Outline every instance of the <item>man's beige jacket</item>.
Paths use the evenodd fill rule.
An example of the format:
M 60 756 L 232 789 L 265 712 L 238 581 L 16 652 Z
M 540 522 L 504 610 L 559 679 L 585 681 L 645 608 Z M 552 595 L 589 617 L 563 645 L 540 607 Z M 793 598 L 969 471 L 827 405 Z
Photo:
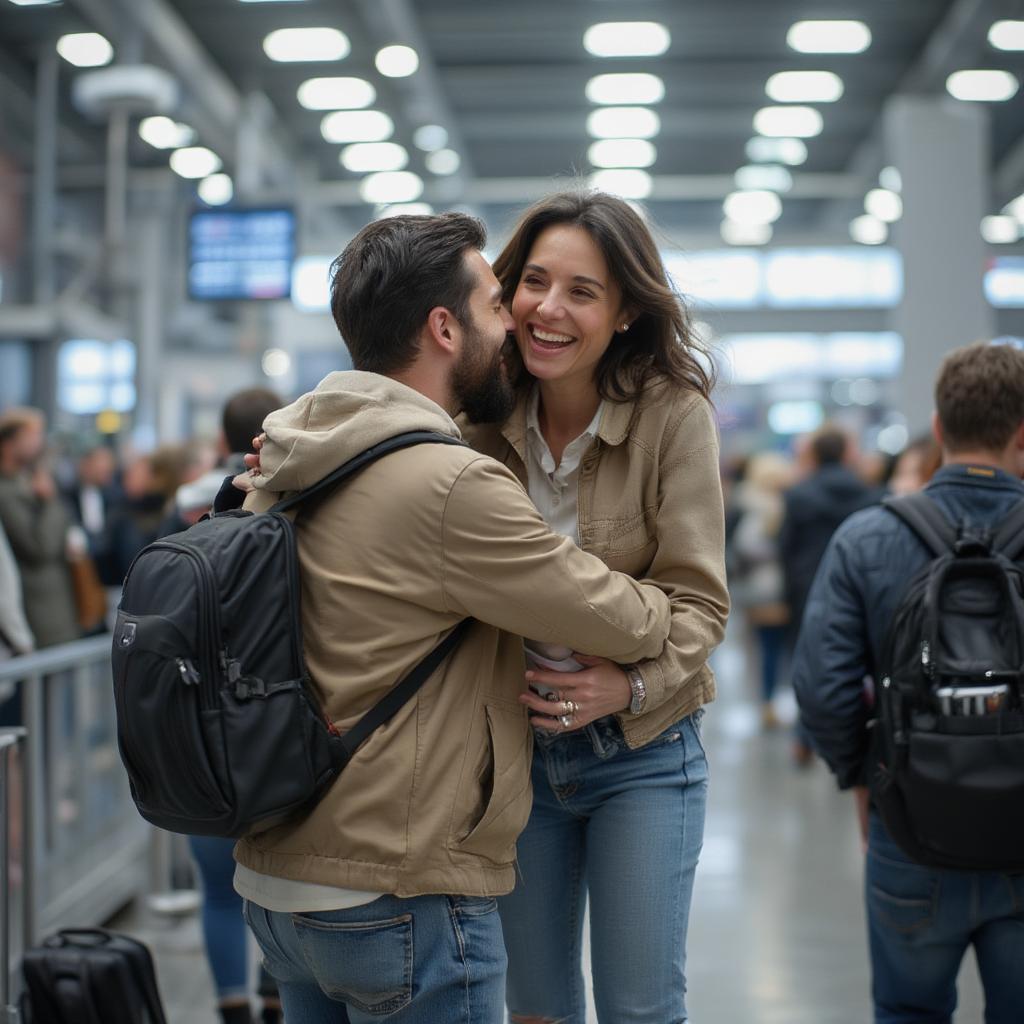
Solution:
M 550 532 L 511 472 L 492 459 L 460 446 L 428 444 L 393 453 L 363 470 L 298 525 L 306 658 L 330 719 L 344 732 L 465 616 L 478 620 L 458 650 L 392 720 L 372 735 L 308 817 L 243 840 L 235 847 L 238 862 L 260 873 L 353 889 L 410 896 L 427 893 L 487 895 L 507 893 L 514 885 L 515 840 L 529 817 L 532 736 L 519 695 L 525 687 L 522 637 L 554 642 L 626 663 L 659 655 L 670 626 L 669 600 L 661 591 L 609 570 L 600 560 Z M 372 444 L 406 431 L 428 429 L 458 437 L 454 421 L 435 403 L 398 382 L 373 373 L 332 373 L 312 392 L 267 418 L 261 475 L 246 507 L 264 510 L 283 493 L 305 488 Z

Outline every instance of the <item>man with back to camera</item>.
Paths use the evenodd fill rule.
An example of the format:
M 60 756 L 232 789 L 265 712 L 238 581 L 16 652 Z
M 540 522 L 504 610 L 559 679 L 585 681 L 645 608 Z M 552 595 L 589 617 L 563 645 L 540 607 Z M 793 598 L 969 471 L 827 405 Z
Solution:
M 370 737 L 309 816 L 239 842 L 235 886 L 246 899 L 245 912 L 279 986 L 289 1024 L 362 1023 L 384 1015 L 397 1024 L 502 1024 L 506 957 L 494 897 L 513 888 L 515 841 L 529 814 L 532 736 L 523 702 L 525 668 L 521 636 L 552 641 L 624 662 L 657 656 L 669 629 L 669 604 L 664 593 L 614 572 L 548 528 L 513 475 L 502 465 L 463 446 L 424 444 L 387 455 L 330 495 L 298 529 L 306 658 L 330 718 L 343 732 L 466 616 L 476 620 L 463 642 L 412 700 Z M 363 228 L 334 264 L 331 309 L 357 370 L 330 374 L 313 392 L 267 417 L 259 473 L 246 506 L 266 510 L 281 493 L 305 488 L 378 441 L 411 430 L 432 430 L 458 437 L 452 416 L 461 409 L 472 421 L 503 420 L 514 402 L 508 367 L 510 318 L 501 303 L 501 288 L 483 257 L 484 226 L 463 214 L 383 219 Z M 560 729 L 573 729 L 573 703 L 554 700 L 551 712 Z
M 867 853 L 865 885 L 876 1024 L 948 1024 L 956 1005 L 956 979 L 966 948 L 973 944 L 985 992 L 987 1024 L 1020 1024 L 1024 1008 L 1024 875 L 938 869 L 914 862 L 898 847 L 869 803 L 867 787 L 869 715 L 862 682 L 878 670 L 888 629 L 909 581 L 931 558 L 927 548 L 898 517 L 879 507 L 857 513 L 841 526 L 830 543 L 812 588 L 797 649 L 794 679 L 803 724 L 843 789 L 854 789 Z M 995 527 L 1024 495 L 1024 352 L 1010 346 L 978 344 L 952 351 L 943 362 L 936 384 L 933 430 L 943 452 L 943 465 L 925 489 L 952 523 L 968 522 L 975 527 Z

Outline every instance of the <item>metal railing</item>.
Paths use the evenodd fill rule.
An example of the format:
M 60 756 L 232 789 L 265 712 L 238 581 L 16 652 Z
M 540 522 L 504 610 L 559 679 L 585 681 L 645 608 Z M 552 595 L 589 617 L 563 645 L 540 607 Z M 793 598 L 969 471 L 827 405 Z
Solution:
M 12 818 L 12 756 L 25 739 L 26 731 L 22 728 L 0 729 L 0 890 L 5 894 L 4 901 L 0 908 L 0 1021 L 4 1024 L 17 1024 L 19 1017 L 18 1009 L 12 1004 L 11 993 L 17 989 L 12 983 L 11 928 L 15 907 L 11 897 L 11 871 L 14 825 L 20 829 L 23 811 Z M 21 864 L 26 862 L 25 847 L 22 842 L 20 852 Z M 24 792 L 18 802 L 24 807 Z M 24 935 L 24 920 L 20 931 Z
M 20 879 L 7 879 L 5 911 L 19 900 L 21 928 L 0 964 L 17 964 L 24 949 L 38 942 L 41 936 L 61 926 L 99 924 L 137 896 L 164 884 L 154 873 L 161 856 L 156 832 L 137 814 L 117 748 L 110 656 L 110 636 L 103 635 L 62 645 L 0 663 L 0 687 L 11 682 L 20 689 L 25 736 L 22 746 L 21 861 L 16 850 L 12 863 L 21 864 Z

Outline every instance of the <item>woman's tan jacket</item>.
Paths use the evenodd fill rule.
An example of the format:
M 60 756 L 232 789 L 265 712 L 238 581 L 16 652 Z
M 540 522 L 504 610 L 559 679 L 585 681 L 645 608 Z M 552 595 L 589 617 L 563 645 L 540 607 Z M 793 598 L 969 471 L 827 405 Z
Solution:
M 648 388 L 637 401 L 606 403 L 595 439 L 580 465 L 578 503 L 580 546 L 612 568 L 642 580 L 654 581 L 671 596 L 673 614 L 669 640 L 660 656 L 639 663 L 647 691 L 645 710 L 635 717 L 623 712 L 619 717 L 627 743 L 634 748 L 647 743 L 674 722 L 714 699 L 716 686 L 707 658 L 723 637 L 729 606 L 724 559 L 724 515 L 718 456 L 718 435 L 711 405 L 699 395 L 661 380 Z M 504 425 L 475 427 L 459 422 L 464 436 L 473 447 L 507 465 L 526 487 L 527 397 Z

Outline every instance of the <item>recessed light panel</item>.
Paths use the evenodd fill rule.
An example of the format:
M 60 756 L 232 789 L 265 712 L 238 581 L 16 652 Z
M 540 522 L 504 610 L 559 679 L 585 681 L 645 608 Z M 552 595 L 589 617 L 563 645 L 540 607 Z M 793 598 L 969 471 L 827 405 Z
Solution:
M 597 170 L 589 177 L 589 183 L 592 188 L 628 199 L 644 199 L 650 195 L 652 188 L 652 179 L 646 171 L 635 169 L 620 169 Z
M 375 62 L 378 72 L 387 77 L 398 78 L 412 76 L 419 68 L 419 58 L 415 49 L 402 45 L 393 45 L 382 48 L 377 54 Z
M 410 202 L 419 198 L 423 191 L 424 185 L 422 179 L 416 174 L 406 171 L 374 173 L 364 178 L 360 185 L 360 194 L 364 201 L 371 204 L 385 204 Z
M 590 79 L 585 90 L 587 99 L 596 104 L 611 105 L 648 104 L 660 102 L 664 96 L 664 85 L 662 79 L 655 75 L 645 73 L 600 74 Z
M 139 136 L 150 145 L 159 149 L 176 149 L 190 145 L 195 139 L 195 131 L 187 125 L 176 122 L 170 118 L 162 116 L 152 116 L 141 119 L 138 130 Z
M 782 205 L 777 193 L 764 190 L 755 191 L 737 191 L 727 196 L 723 203 L 723 211 L 727 219 L 740 224 L 769 224 L 778 219 L 782 211 Z
M 205 203 L 212 206 L 225 205 L 233 199 L 233 182 L 229 175 L 222 173 L 216 173 L 203 178 L 198 185 L 197 191 L 200 199 Z
M 849 227 L 851 238 L 860 244 L 873 245 L 883 244 L 888 239 L 888 229 L 886 223 L 868 214 L 864 214 L 851 221 Z
M 898 194 L 887 189 L 879 188 L 870 190 L 866 195 L 864 205 L 867 213 L 886 223 L 893 223 L 901 218 L 903 210 L 902 200 Z
M 394 131 L 394 124 L 390 117 L 381 111 L 371 110 L 357 110 L 355 111 L 338 111 L 324 117 L 321 122 L 321 133 L 325 141 L 333 143 L 368 142 L 377 142 L 389 140 Z
M 813 108 L 804 106 L 780 106 L 763 108 L 755 114 L 753 125 L 755 131 L 762 135 L 773 137 L 791 137 L 804 138 L 816 136 L 822 132 L 823 121 L 819 112 Z
M 802 164 L 807 160 L 808 152 L 805 143 L 799 139 L 791 138 L 771 138 L 757 135 L 746 143 L 746 152 L 748 159 L 755 162 L 778 163 L 794 166 Z
M 371 143 L 356 143 L 346 146 L 340 153 L 340 162 L 346 169 L 355 173 L 361 173 L 402 170 L 408 163 L 408 153 L 403 146 L 390 142 L 373 142 Z
M 787 32 L 787 44 L 794 50 L 804 53 L 838 53 L 853 54 L 862 52 L 868 48 L 872 40 L 871 32 L 864 22 L 849 20 L 809 20 L 795 23 Z
M 626 139 L 614 138 L 600 140 L 592 143 L 588 150 L 588 160 L 592 166 L 602 168 L 634 167 L 639 168 L 648 167 L 654 163 L 657 155 L 655 146 L 645 139 Z
M 1019 81 L 1013 74 L 1002 70 L 961 70 L 952 74 L 947 78 L 946 87 L 950 95 L 959 100 L 978 102 L 1003 102 L 1012 98 L 1019 90 Z
M 66 34 L 57 40 L 56 48 L 60 56 L 73 65 L 79 67 L 98 67 L 106 65 L 112 60 L 114 52 L 111 44 L 102 34 L 91 32 Z
M 350 53 L 351 47 L 347 36 L 337 29 L 326 27 L 280 29 L 270 33 L 264 40 L 263 47 L 267 57 L 277 62 L 296 62 L 335 61 L 343 59 Z
M 841 78 L 832 72 L 824 71 L 787 71 L 771 75 L 766 85 L 766 93 L 773 101 L 781 103 L 820 103 L 835 102 L 843 96 L 844 87 Z
M 722 222 L 720 230 L 722 238 L 727 244 L 735 246 L 762 246 L 771 240 L 773 230 L 770 224 L 743 224 L 727 219 Z
M 319 77 L 307 80 L 300 85 L 297 92 L 298 103 L 305 108 L 312 110 L 334 110 L 357 109 L 368 107 L 376 101 L 376 91 L 370 82 L 354 77 Z
M 642 138 L 646 139 L 656 136 L 660 130 L 660 119 L 654 111 L 644 107 L 605 107 L 592 112 L 587 119 L 587 131 L 593 138 Z
M 985 241 L 994 244 L 1007 244 L 1015 242 L 1020 238 L 1021 232 L 1020 226 L 1014 217 L 1006 215 L 994 215 L 984 217 L 981 222 L 981 233 Z
M 991 27 L 988 34 L 988 41 L 994 48 L 1005 51 L 1015 51 L 1024 50 L 1024 20 L 1002 20 L 994 23 Z
M 429 154 L 425 157 L 424 163 L 428 170 L 435 175 L 444 176 L 456 173 L 461 165 L 461 158 L 455 150 L 445 148 Z
M 671 41 L 670 33 L 664 25 L 654 22 L 608 22 L 592 25 L 584 34 L 583 44 L 586 50 L 594 56 L 606 57 L 659 56 L 667 51 Z
M 185 147 L 174 151 L 170 157 L 170 165 L 172 170 L 180 176 L 191 179 L 204 178 L 215 173 L 221 169 L 222 164 L 220 158 L 212 151 L 205 147 L 197 146 L 195 147 Z
M 793 182 L 791 173 L 783 166 L 769 164 L 756 164 L 742 167 L 736 171 L 734 178 L 737 189 L 744 190 L 767 190 L 777 192 L 788 192 L 792 187 Z

